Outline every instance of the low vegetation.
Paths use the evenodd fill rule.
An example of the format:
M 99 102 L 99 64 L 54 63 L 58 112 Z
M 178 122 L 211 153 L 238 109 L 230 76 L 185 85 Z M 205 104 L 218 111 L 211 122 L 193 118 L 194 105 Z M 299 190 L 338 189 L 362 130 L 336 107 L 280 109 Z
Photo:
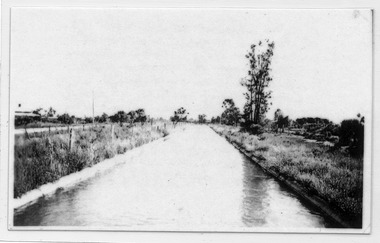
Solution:
M 111 158 L 118 154 L 122 154 L 129 150 L 147 143 L 154 140 L 168 135 L 168 131 L 163 123 L 160 124 L 138 125 L 131 127 L 114 125 L 114 134 L 112 135 L 111 126 L 97 126 L 87 130 L 75 130 L 70 149 L 70 134 L 66 132 L 55 134 L 42 133 L 40 136 L 29 139 L 25 135 L 15 137 L 14 182 L 14 197 L 16 198 L 27 192 L 47 183 L 55 181 L 64 176 L 94 165 L 105 159 Z
M 266 169 L 270 169 L 283 177 L 287 180 L 296 182 L 308 193 L 312 195 L 318 195 L 332 206 L 348 216 L 354 225 L 360 225 L 362 212 L 363 176 L 363 157 L 354 157 L 318 143 L 308 143 L 302 137 L 282 134 L 265 133 L 259 136 L 253 135 L 240 130 L 240 128 L 220 125 L 211 125 L 214 131 L 225 137 L 230 141 L 257 158 L 261 166 Z

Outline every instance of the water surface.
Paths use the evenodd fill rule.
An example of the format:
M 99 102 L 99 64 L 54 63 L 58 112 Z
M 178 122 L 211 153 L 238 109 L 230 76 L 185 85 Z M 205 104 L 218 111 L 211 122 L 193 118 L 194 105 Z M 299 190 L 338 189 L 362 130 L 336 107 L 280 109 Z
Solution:
M 124 163 L 107 172 L 68 188 L 63 189 L 50 196 L 41 198 L 31 205 L 15 211 L 14 226 L 79 226 L 102 227 L 106 229 L 150 230 L 181 231 L 191 230 L 198 231 L 252 231 L 261 227 L 280 228 L 322 228 L 332 226 L 322 215 L 303 203 L 294 195 L 250 161 L 224 139 L 205 126 L 190 126 L 170 135 L 167 139 L 154 142 L 137 149 L 133 156 L 126 154 Z

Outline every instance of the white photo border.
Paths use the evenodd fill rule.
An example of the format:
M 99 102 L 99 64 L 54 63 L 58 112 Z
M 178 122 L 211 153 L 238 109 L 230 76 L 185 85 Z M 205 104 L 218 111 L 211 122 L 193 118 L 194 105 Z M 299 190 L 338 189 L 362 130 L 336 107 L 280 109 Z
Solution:
M 203 237 L 204 233 L 174 232 L 151 233 L 147 232 L 122 232 L 118 230 L 70 227 L 45 229 L 40 231 L 41 227 L 37 228 L 11 230 L 13 226 L 13 211 L 10 206 L 13 190 L 13 166 L 9 166 L 13 158 L 13 139 L 12 133 L 14 124 L 10 118 L 11 110 L 10 105 L 10 59 L 11 51 L 10 20 L 12 8 L 27 7 L 57 7 L 104 8 L 111 8 L 115 7 L 132 8 L 231 8 L 276 9 L 289 9 L 293 8 L 306 9 L 314 8 L 325 9 L 329 8 L 352 9 L 377 9 L 373 1 L 368 1 L 367 5 L 359 4 L 346 4 L 337 5 L 325 3 L 321 5 L 310 6 L 300 5 L 294 1 L 288 1 L 287 5 L 280 4 L 269 7 L 262 1 L 251 2 L 246 1 L 221 3 L 216 6 L 212 1 L 179 3 L 170 2 L 160 3 L 148 1 L 132 1 L 127 4 L 121 1 L 94 1 L 90 3 L 86 1 L 39 1 L 22 1 L 2 1 L 2 66 L 1 89 L 1 151 L 0 178 L 0 241 L 5 234 L 5 240 L 18 241 L 40 240 L 73 241 L 72 234 L 76 235 L 80 241 L 121 241 L 123 237 L 135 235 L 137 239 L 143 235 L 153 240 L 157 235 L 168 234 L 170 238 L 177 236 L 181 237 L 187 235 L 198 237 Z M 374 149 L 378 132 L 375 127 L 377 117 L 375 108 L 378 103 L 379 88 L 376 86 L 375 77 L 378 72 L 374 65 L 375 53 L 373 53 L 373 71 L 372 118 L 365 121 L 371 129 L 366 129 L 366 143 L 365 158 L 371 157 L 370 163 L 365 163 L 364 173 L 363 224 L 363 229 L 359 230 L 344 229 L 332 230 L 327 229 L 325 233 L 356 234 L 361 233 L 370 234 L 372 225 L 376 217 L 371 218 L 371 210 L 376 205 L 370 203 L 380 196 L 371 188 L 375 188 L 375 180 L 371 186 L 372 177 L 379 183 L 372 168 L 377 168 L 371 163 L 375 163 L 379 153 Z M 221 233 L 220 240 L 225 238 L 226 234 L 235 237 L 249 238 L 251 237 L 264 239 L 273 237 L 281 240 L 283 236 L 272 231 L 263 229 L 261 234 L 253 233 Z M 376 23 L 376 18 L 373 20 L 373 40 L 376 40 Z M 324 236 L 340 237 L 338 235 L 324 234 L 313 235 L 316 239 Z M 300 236 L 315 232 L 310 232 L 298 232 Z M 208 232 L 208 234 L 214 236 L 219 234 Z M 289 233 L 288 230 L 281 233 Z M 262 4 L 255 5 L 259 2 Z M 372 152 L 367 148 L 371 148 Z

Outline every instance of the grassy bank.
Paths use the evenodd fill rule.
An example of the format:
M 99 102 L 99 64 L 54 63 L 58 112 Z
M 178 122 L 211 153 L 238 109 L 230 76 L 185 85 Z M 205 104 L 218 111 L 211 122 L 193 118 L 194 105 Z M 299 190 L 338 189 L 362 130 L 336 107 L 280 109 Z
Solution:
M 239 127 L 212 125 L 213 130 L 225 137 L 230 141 L 253 156 L 263 168 L 273 171 L 280 175 L 288 181 L 296 183 L 310 195 L 316 195 L 320 197 L 324 200 L 334 209 L 345 215 L 352 225 L 357 226 L 361 226 L 362 210 L 363 178 L 363 158 L 353 158 L 347 155 L 343 154 L 338 150 L 333 151 L 329 148 L 316 143 L 309 143 L 299 137 L 289 135 L 273 134 L 266 133 L 260 136 L 260 137 L 239 131 Z
M 115 124 L 113 137 L 111 130 L 111 126 L 105 127 L 100 126 L 92 128 L 89 130 L 75 130 L 71 148 L 69 148 L 69 142 L 70 138 L 68 133 L 58 134 L 51 134 L 45 133 L 39 137 L 28 139 L 24 136 L 19 135 L 15 136 L 14 165 L 14 199 L 31 190 L 35 189 L 44 184 L 55 181 L 64 176 L 81 170 L 84 168 L 89 167 L 106 159 L 111 158 L 118 154 L 122 154 L 129 150 L 135 148 L 164 136 L 168 135 L 168 130 L 163 128 L 163 124 L 148 125 L 142 126 L 139 125 L 132 128 L 122 127 Z

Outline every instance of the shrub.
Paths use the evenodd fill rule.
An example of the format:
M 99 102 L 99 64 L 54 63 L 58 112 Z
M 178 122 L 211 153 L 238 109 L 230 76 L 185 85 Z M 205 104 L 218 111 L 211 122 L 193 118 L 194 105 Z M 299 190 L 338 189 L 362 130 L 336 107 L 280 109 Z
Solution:
M 67 152 L 65 157 L 64 158 L 63 156 L 64 160 L 60 162 L 67 168 L 67 170 L 65 174 L 68 174 L 79 171 L 86 167 L 88 159 L 88 157 L 86 153 L 80 152 L 79 153 L 75 151 L 76 152 Z
M 165 137 L 169 135 L 169 132 L 165 129 L 161 132 L 163 133 L 163 137 Z
M 240 124 L 242 131 L 246 131 L 250 126 L 254 124 L 251 120 L 246 119 L 242 119 L 241 123 Z
M 254 124 L 253 122 L 248 120 L 249 121 L 243 121 L 245 122 L 241 123 L 241 127 L 239 131 L 240 132 L 246 132 L 253 135 L 259 135 L 265 132 L 264 127 L 258 124 Z
M 349 146 L 349 151 L 352 156 L 363 156 L 364 146 L 364 124 L 362 124 L 359 120 L 355 119 L 351 119 L 347 120 L 343 120 L 341 124 L 340 132 L 339 137 L 339 142 L 340 146 Z
M 263 133 L 264 133 L 264 129 L 261 125 L 257 124 L 252 124 L 249 128 L 248 130 L 247 128 L 247 132 L 254 135 L 259 135 Z

